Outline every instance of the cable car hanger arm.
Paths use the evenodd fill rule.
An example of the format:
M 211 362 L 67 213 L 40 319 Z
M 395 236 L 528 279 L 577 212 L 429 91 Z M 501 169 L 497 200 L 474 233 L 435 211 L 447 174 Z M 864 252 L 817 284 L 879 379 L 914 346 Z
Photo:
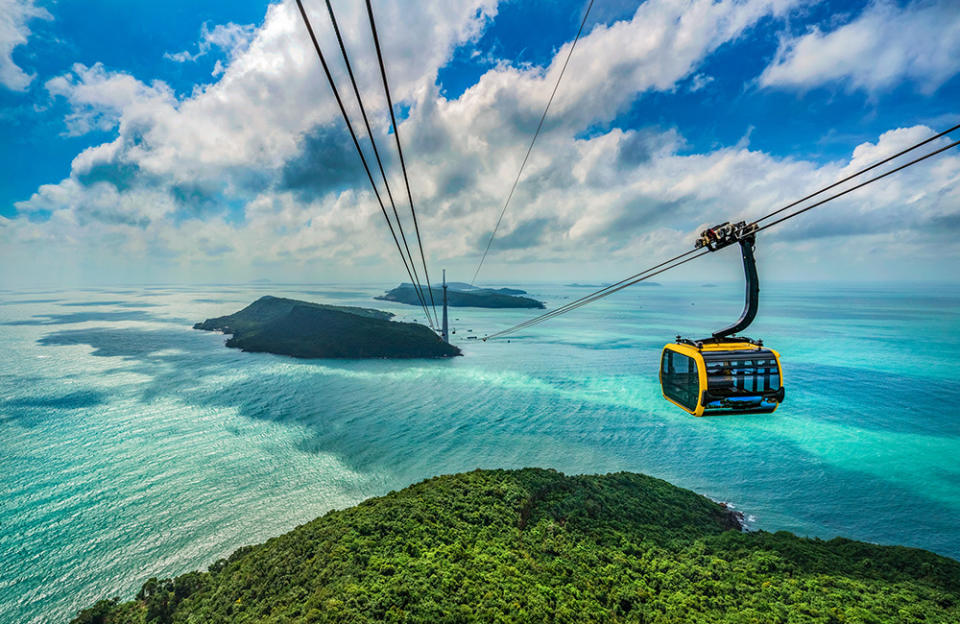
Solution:
M 745 305 L 740 318 L 733 324 L 712 334 L 713 339 L 721 339 L 745 330 L 752 322 L 757 314 L 759 301 L 759 282 L 754 253 L 756 234 L 758 227 L 756 222 L 748 224 L 743 221 L 732 224 L 726 222 L 703 231 L 695 244 L 695 249 L 705 248 L 711 252 L 719 250 L 736 243 L 740 245 L 746 283 L 745 290 Z

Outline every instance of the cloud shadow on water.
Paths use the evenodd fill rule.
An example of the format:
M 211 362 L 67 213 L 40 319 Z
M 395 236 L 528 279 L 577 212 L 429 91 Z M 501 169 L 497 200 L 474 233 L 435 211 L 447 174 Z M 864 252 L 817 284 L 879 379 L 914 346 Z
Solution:
M 29 304 L 50 303 L 54 303 L 62 301 L 62 299 L 25 299 L 19 300 L 13 299 L 15 300 L 0 301 L 0 306 L 5 306 L 22 305 Z
M 106 402 L 106 394 L 92 389 L 51 396 L 38 396 L 24 397 L 7 400 L 1 403 L 4 407 L 16 407 L 58 409 L 79 409 L 99 405 Z
M 157 304 L 142 302 L 112 301 L 85 301 L 81 302 L 70 302 L 60 304 L 65 307 L 107 307 L 128 308 L 135 309 L 155 307 L 161 307 Z
M 179 331 L 167 330 L 148 330 L 133 328 L 94 328 L 82 330 L 68 330 L 49 334 L 39 339 L 38 343 L 43 346 L 60 346 L 87 345 L 93 348 L 92 355 L 99 357 L 119 357 L 152 360 L 154 354 L 169 350 L 184 352 L 210 351 L 209 342 L 199 340 L 199 333 L 192 330 Z
M 834 407 L 827 403 L 817 413 L 817 420 L 873 431 L 916 434 L 943 437 L 960 437 L 960 422 L 957 418 L 919 417 L 918 393 L 933 387 L 943 405 L 960 405 L 960 381 L 940 381 L 935 384 L 930 380 L 905 374 L 893 374 L 875 370 L 865 375 L 862 369 L 834 364 L 792 362 L 789 379 L 785 376 L 788 395 L 790 391 L 789 384 L 796 384 L 800 387 L 813 388 L 820 387 L 827 381 L 833 388 L 842 388 L 845 397 L 858 397 L 867 408 L 851 413 L 846 403 L 840 400 Z M 827 397 L 821 396 L 820 401 L 826 401 Z
M 6 322 L 2 325 L 13 326 L 40 326 L 74 324 L 90 322 L 105 322 L 138 321 L 169 323 L 184 325 L 193 325 L 188 319 L 184 319 L 159 316 L 143 310 L 125 310 L 121 311 L 103 311 L 77 312 L 62 314 L 51 313 L 36 315 L 29 319 Z
M 108 398 L 105 393 L 95 390 L 80 390 L 60 394 L 29 396 L 0 401 L 0 423 L 7 423 L 12 422 L 23 427 L 30 427 L 44 420 L 61 415 L 63 412 L 94 407 L 108 403 Z

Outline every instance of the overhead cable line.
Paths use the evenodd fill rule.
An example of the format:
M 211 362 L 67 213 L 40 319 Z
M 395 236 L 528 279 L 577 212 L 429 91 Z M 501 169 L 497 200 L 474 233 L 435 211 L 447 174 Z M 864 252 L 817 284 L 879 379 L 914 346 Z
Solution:
M 517 330 L 536 324 L 577 308 L 586 303 L 616 291 L 623 285 L 630 285 L 647 274 L 688 256 L 696 252 L 696 249 L 691 249 L 668 260 L 609 285 L 601 289 L 539 316 L 521 323 L 502 332 L 485 337 L 486 340 L 508 332 L 512 333 Z
M 534 318 L 510 328 L 484 337 L 483 341 L 504 336 L 546 321 L 610 295 L 691 261 L 710 253 L 708 250 L 692 250 L 669 261 L 664 262 L 655 266 L 662 267 L 657 270 L 653 267 L 634 276 L 621 281 L 616 286 L 602 292 L 593 293 L 574 302 L 561 309 Z M 680 260 L 694 251 L 701 251 L 695 255 Z
M 370 24 L 377 55 L 383 85 L 388 105 L 395 140 L 412 215 L 428 290 L 435 317 L 437 312 L 423 247 L 422 239 L 419 228 L 401 145 L 398 126 L 395 116 L 377 30 L 370 0 L 365 0 Z
M 359 108 L 375 157 L 392 209 L 406 254 L 413 272 L 413 287 L 419 291 L 419 297 L 425 304 L 426 299 L 423 295 L 423 288 L 420 282 L 414 258 L 410 251 L 404 231 L 383 165 L 356 80 L 349 59 L 330 0 L 326 0 L 326 5 L 330 18 Z M 436 322 L 436 312 L 434 308 L 434 322 Z
M 499 228 L 507 208 L 518 185 L 524 168 L 528 160 L 537 139 L 542 129 L 546 116 L 553 101 L 568 64 L 574 50 L 583 30 L 593 4 L 595 0 L 590 0 L 582 18 L 580 26 L 566 57 L 557 80 L 539 122 L 519 169 L 516 177 L 501 210 L 497 221 L 488 241 L 474 275 L 470 283 L 475 284 L 477 277 Z
M 296 0 L 297 5 L 312 42 L 317 53 L 327 79 L 332 90 L 342 115 L 368 178 L 394 241 L 409 276 L 413 281 L 413 276 L 405 258 L 398 239 L 372 175 L 335 83 L 312 27 L 301 0 Z M 422 296 L 420 296 L 420 302 L 426 315 L 429 327 L 433 328 L 433 322 Z
M 960 129 L 960 123 L 925 140 L 873 164 L 832 184 L 802 198 L 768 214 L 755 221 L 755 224 L 772 217 L 800 204 L 805 201 L 823 193 L 867 172 L 889 162 L 926 144 Z
M 484 337 L 484 341 L 504 336 L 540 323 L 603 298 L 630 286 L 710 253 L 709 250 L 693 249 L 605 288 L 585 296 L 549 312 L 506 329 Z M 808 211 L 932 157 L 960 145 L 960 141 L 955 141 L 888 171 L 798 210 L 756 229 L 755 232 L 763 231 Z M 818 195 L 915 149 L 960 128 L 959 125 L 934 136 L 845 178 L 819 190 L 798 201 L 776 210 L 755 221 L 754 224 L 758 223 L 797 205 L 803 201 Z M 685 257 L 698 251 L 693 257 Z
M 960 124 L 948 129 L 882 160 L 877 162 L 800 199 L 784 206 L 756 220 L 755 223 L 759 223 L 803 202 L 821 194 L 903 155 L 952 132 L 960 129 Z M 695 252 L 697 249 L 692 249 L 642 272 L 638 273 L 567 304 L 536 318 L 545 320 L 579 307 L 584 300 L 588 303 L 594 300 L 597 296 L 607 292 L 627 282 L 636 283 L 635 280 L 646 273 L 660 268 Z M 519 324 L 515 329 L 520 329 L 526 327 L 528 323 L 533 323 L 534 318 L 524 323 Z
M 938 154 L 960 145 L 960 141 L 956 141 L 952 143 L 915 159 L 909 162 L 854 186 L 820 201 L 798 210 L 763 226 L 756 230 L 758 232 L 763 231 L 830 201 L 879 180 Z M 763 218 L 768 218 L 775 213 L 771 213 Z

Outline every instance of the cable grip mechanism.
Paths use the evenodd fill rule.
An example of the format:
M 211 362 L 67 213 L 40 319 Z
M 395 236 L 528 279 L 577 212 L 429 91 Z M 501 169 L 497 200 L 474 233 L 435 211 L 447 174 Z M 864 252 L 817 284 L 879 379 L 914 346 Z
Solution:
M 756 222 L 748 223 L 741 221 L 734 223 L 726 222 L 703 231 L 695 243 L 695 249 L 707 248 L 711 253 L 736 243 L 740 245 L 746 283 L 744 308 L 740 317 L 734 324 L 713 333 L 712 340 L 722 340 L 746 329 L 756 316 L 759 300 L 759 282 L 754 254 L 754 248 L 758 227 Z
M 695 243 L 695 249 L 705 248 L 712 252 L 717 251 L 738 242 L 751 239 L 758 230 L 757 222 L 747 224 L 744 220 L 736 223 L 725 222 L 702 231 Z

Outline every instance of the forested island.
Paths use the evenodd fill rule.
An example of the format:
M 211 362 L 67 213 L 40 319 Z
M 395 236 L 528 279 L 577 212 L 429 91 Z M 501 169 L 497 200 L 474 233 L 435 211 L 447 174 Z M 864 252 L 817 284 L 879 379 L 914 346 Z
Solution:
M 528 297 L 518 296 L 526 293 L 522 290 L 506 288 L 497 289 L 475 288 L 465 284 L 455 282 L 448 284 L 447 298 L 449 307 L 511 308 L 527 308 L 542 309 L 546 306 L 541 302 Z M 404 283 L 374 299 L 403 303 L 411 305 L 421 305 L 416 290 L 410 283 Z M 433 301 L 439 305 L 443 297 L 442 289 L 435 286 L 432 290 L 433 296 Z M 429 303 L 430 289 L 424 288 L 423 292 Z
M 265 352 L 302 358 L 428 358 L 460 355 L 460 349 L 444 342 L 430 328 L 417 324 L 391 321 L 394 314 L 373 309 L 327 305 L 269 296 L 264 296 L 245 308 L 231 315 L 209 319 L 194 325 L 194 329 L 223 332 L 231 335 L 225 346 L 251 352 Z
M 481 471 L 438 477 L 321 517 L 262 544 L 245 547 L 210 566 L 207 572 L 192 572 L 170 580 L 150 578 L 133 601 L 103 600 L 80 612 L 73 624 L 276 622 L 422 622 L 427 623 L 492 622 L 783 623 L 896 622 L 954 623 L 960 621 L 960 562 L 917 549 L 875 545 L 838 538 L 828 541 L 800 538 L 789 533 L 742 532 L 736 514 L 706 498 L 651 477 L 628 473 L 569 477 L 551 470 Z
M 448 282 L 447 285 L 449 290 L 466 291 L 480 291 L 491 292 L 510 295 L 524 295 L 528 293 L 524 290 L 520 289 L 501 287 L 503 288 L 485 288 L 479 287 L 463 282 Z M 403 286 L 409 286 L 409 283 L 404 283 Z

